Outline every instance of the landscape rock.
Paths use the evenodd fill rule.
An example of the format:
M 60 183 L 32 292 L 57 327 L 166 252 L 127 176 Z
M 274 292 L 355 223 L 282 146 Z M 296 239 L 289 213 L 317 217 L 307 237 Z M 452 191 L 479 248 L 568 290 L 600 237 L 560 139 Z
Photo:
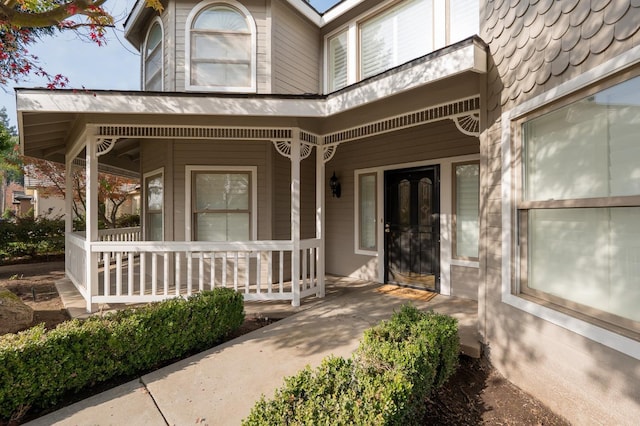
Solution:
M 26 328 L 32 323 L 34 315 L 32 308 L 27 305 L 17 296 L 10 291 L 6 290 L 0 290 L 0 335 L 8 333 L 14 333 L 22 330 Z

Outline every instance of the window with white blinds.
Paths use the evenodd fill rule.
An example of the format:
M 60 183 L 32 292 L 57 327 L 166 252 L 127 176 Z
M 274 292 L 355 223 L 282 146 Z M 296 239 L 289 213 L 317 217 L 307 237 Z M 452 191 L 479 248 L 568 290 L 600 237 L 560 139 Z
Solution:
M 348 31 L 344 31 L 339 34 L 330 38 L 328 42 L 328 61 L 329 65 L 328 86 L 330 92 L 337 90 L 344 87 L 348 84 Z
M 362 23 L 360 27 L 360 77 L 364 79 L 423 55 L 433 50 L 433 5 L 432 0 L 406 0 Z
M 255 30 L 253 21 L 248 13 L 229 5 L 215 4 L 198 12 L 190 22 L 188 34 L 189 39 L 188 60 L 189 71 L 188 88 L 205 89 L 209 88 L 222 91 L 246 91 L 255 89 Z
M 154 22 L 147 35 L 144 54 L 144 66 L 145 90 L 152 91 L 162 91 L 162 29 L 159 22 Z
M 448 44 L 453 44 L 457 42 L 479 33 L 479 23 L 480 19 L 479 4 L 479 0 L 449 0 L 449 35 Z
M 636 284 L 640 272 L 640 144 L 636 143 L 640 130 L 640 76 L 624 82 L 522 123 L 522 159 L 521 200 L 518 204 L 521 256 L 522 291 L 616 325 L 628 326 L 640 332 L 640 287 Z
M 454 210 L 455 232 L 453 257 L 461 259 L 477 260 L 479 256 L 479 162 L 462 164 L 454 164 L 455 200 Z

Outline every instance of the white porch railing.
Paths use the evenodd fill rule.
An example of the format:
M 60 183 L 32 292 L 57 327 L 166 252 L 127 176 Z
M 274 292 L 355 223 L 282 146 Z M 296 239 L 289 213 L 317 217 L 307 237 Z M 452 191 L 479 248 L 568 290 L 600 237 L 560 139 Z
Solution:
M 264 300 L 291 300 L 297 307 L 302 297 L 322 294 L 321 290 L 324 285 L 324 276 L 318 276 L 317 261 L 320 239 L 301 240 L 299 257 L 292 255 L 294 247 L 292 241 L 263 241 L 218 243 L 208 242 L 120 242 L 109 241 L 89 242 L 70 234 L 67 238 L 68 246 L 67 273 L 87 301 L 87 307 L 94 303 L 144 303 L 176 297 L 184 297 L 203 290 L 219 287 L 229 287 L 241 292 L 247 301 Z M 92 285 L 91 295 L 84 282 L 86 275 L 86 246 L 92 252 L 97 254 L 98 286 Z M 300 277 L 292 277 L 292 260 L 298 257 Z
M 125 228 L 102 229 L 98 231 L 98 236 L 100 241 L 112 241 L 116 242 L 137 241 L 141 241 L 141 227 L 129 227 Z

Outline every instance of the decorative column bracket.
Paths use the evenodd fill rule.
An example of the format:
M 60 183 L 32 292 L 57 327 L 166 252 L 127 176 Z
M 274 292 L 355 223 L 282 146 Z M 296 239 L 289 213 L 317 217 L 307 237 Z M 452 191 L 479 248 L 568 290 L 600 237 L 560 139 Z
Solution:
M 283 156 L 287 158 L 291 159 L 291 140 L 286 140 L 284 141 L 272 141 L 277 151 Z M 300 160 L 306 159 L 311 154 L 312 150 L 312 145 L 301 141 L 300 154 Z
M 480 117 L 478 111 L 467 115 L 452 117 L 451 118 L 454 122 L 459 130 L 466 135 L 471 136 L 479 137 L 479 131 Z
M 322 146 L 323 154 L 323 162 L 326 163 L 332 159 L 335 154 L 337 150 L 337 144 L 332 145 Z
M 96 156 L 99 157 L 108 153 L 112 150 L 116 143 L 118 139 L 116 138 L 107 138 L 99 137 L 97 139 Z

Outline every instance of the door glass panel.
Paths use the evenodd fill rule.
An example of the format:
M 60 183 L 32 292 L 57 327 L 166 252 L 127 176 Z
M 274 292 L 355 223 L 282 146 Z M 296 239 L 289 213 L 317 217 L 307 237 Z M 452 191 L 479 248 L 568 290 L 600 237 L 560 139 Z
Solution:
M 410 207 L 410 193 L 411 185 L 409 181 L 405 179 L 401 181 L 398 185 L 398 199 L 399 221 L 399 225 L 404 226 L 410 226 L 410 215 L 411 211 Z
M 430 227 L 432 223 L 432 212 L 431 203 L 433 191 L 433 184 L 431 180 L 427 178 L 422 178 L 419 182 L 418 194 L 419 216 L 419 227 Z

